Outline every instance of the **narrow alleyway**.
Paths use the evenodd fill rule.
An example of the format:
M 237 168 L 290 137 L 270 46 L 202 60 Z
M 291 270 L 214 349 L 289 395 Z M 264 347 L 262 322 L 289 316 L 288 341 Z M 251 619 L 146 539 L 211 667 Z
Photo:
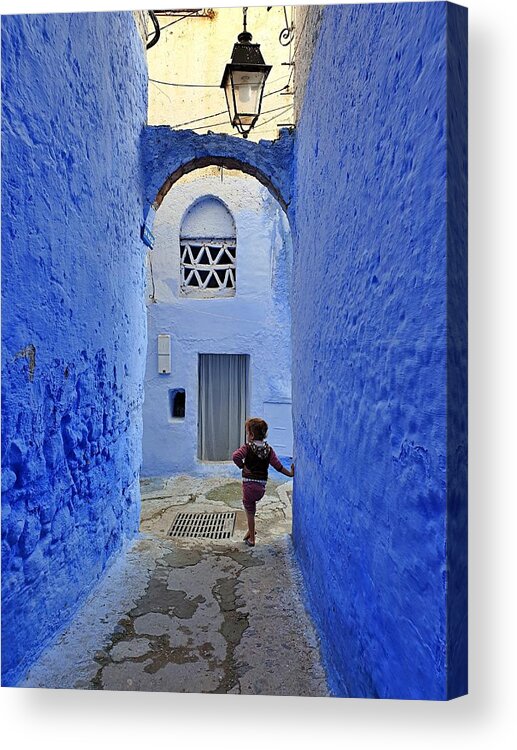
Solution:
M 328 695 L 315 632 L 302 603 L 303 595 L 290 540 L 292 483 L 270 483 L 257 515 L 257 546 L 250 550 L 241 542 L 246 528 L 239 482 L 225 478 L 198 479 L 182 476 L 174 479 L 142 480 L 142 519 L 140 536 L 114 562 L 68 628 L 32 668 L 21 686 L 96 689 L 318 696 Z M 229 512 L 236 510 L 234 534 L 227 540 L 171 538 L 168 534 L 178 512 L 200 513 Z

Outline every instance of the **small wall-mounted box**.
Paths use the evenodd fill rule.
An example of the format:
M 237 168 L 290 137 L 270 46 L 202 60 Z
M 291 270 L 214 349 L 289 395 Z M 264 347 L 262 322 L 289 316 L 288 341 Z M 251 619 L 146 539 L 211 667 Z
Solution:
M 158 372 L 161 374 L 171 374 L 171 337 L 167 334 L 158 334 Z

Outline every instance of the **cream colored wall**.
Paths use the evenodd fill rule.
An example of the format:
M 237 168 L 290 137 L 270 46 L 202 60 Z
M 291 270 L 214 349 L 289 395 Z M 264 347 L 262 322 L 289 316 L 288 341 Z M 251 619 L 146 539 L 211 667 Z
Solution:
M 242 8 L 213 8 L 204 10 L 209 12 L 208 16 L 186 18 L 158 16 L 160 26 L 164 27 L 174 21 L 178 22 L 162 30 L 159 42 L 147 52 L 149 75 L 149 110 L 148 121 L 150 125 L 169 125 L 180 129 L 187 128 L 202 132 L 229 133 L 241 137 L 229 122 L 224 90 L 219 88 L 226 63 L 230 62 L 233 45 L 242 29 Z M 273 66 L 266 83 L 261 116 L 249 136 L 250 140 L 273 139 L 278 136 L 278 124 L 293 123 L 293 96 L 279 93 L 269 94 L 288 84 L 291 67 L 282 63 L 289 62 L 294 42 L 288 47 L 283 47 L 279 41 L 280 32 L 285 27 L 284 6 L 273 7 L 268 13 L 265 7 L 248 7 L 247 29 L 253 36 L 253 43 L 259 43 L 266 64 Z M 182 84 L 195 84 L 213 88 L 200 88 L 166 85 L 167 83 Z M 293 8 L 287 6 L 287 16 L 290 24 Z M 152 24 L 149 20 L 148 29 L 152 38 Z M 267 112 L 278 108 L 288 108 L 284 111 Z M 197 120 L 214 114 L 211 118 Z

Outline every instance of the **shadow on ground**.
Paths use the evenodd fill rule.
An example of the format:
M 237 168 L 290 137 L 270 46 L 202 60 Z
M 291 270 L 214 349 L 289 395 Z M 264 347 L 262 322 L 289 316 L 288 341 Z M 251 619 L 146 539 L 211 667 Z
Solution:
M 223 478 L 202 479 L 185 477 L 142 479 L 141 535 L 118 556 L 69 627 L 31 669 L 21 686 L 121 690 L 320 696 L 328 695 L 315 631 L 303 606 L 302 584 L 294 561 L 290 536 L 292 483 L 268 483 L 267 493 L 257 508 L 257 546 L 251 550 L 241 542 L 247 525 L 241 506 L 241 483 Z M 235 532 L 230 539 L 175 539 L 168 535 L 178 512 L 209 513 L 236 510 Z

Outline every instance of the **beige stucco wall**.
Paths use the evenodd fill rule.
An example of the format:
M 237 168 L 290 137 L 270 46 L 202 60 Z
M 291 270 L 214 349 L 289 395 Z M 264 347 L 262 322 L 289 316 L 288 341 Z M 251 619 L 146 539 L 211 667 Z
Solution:
M 214 132 L 238 134 L 229 123 L 224 90 L 219 88 L 226 63 L 230 61 L 233 45 L 242 29 L 242 8 L 217 8 L 203 9 L 208 12 L 205 16 L 185 18 L 158 16 L 160 26 L 164 27 L 174 21 L 178 22 L 162 30 L 159 42 L 147 52 L 149 75 L 149 110 L 148 121 L 150 125 L 164 125 L 193 129 L 200 133 Z M 273 92 L 287 85 L 292 67 L 281 64 L 289 62 L 294 42 L 286 48 L 279 43 L 279 36 L 286 23 L 282 6 L 274 7 L 268 12 L 265 6 L 248 8 L 248 30 L 253 36 L 253 43 L 258 43 L 266 63 L 273 66 L 266 84 L 261 117 L 249 136 L 250 140 L 273 139 L 278 136 L 278 124 L 293 124 L 293 96 Z M 199 88 L 166 85 L 155 81 L 178 84 L 196 84 L 213 88 Z M 293 8 L 287 7 L 287 16 L 290 24 Z M 152 24 L 149 20 L 147 27 L 152 38 Z M 193 122 L 208 115 L 216 116 Z

